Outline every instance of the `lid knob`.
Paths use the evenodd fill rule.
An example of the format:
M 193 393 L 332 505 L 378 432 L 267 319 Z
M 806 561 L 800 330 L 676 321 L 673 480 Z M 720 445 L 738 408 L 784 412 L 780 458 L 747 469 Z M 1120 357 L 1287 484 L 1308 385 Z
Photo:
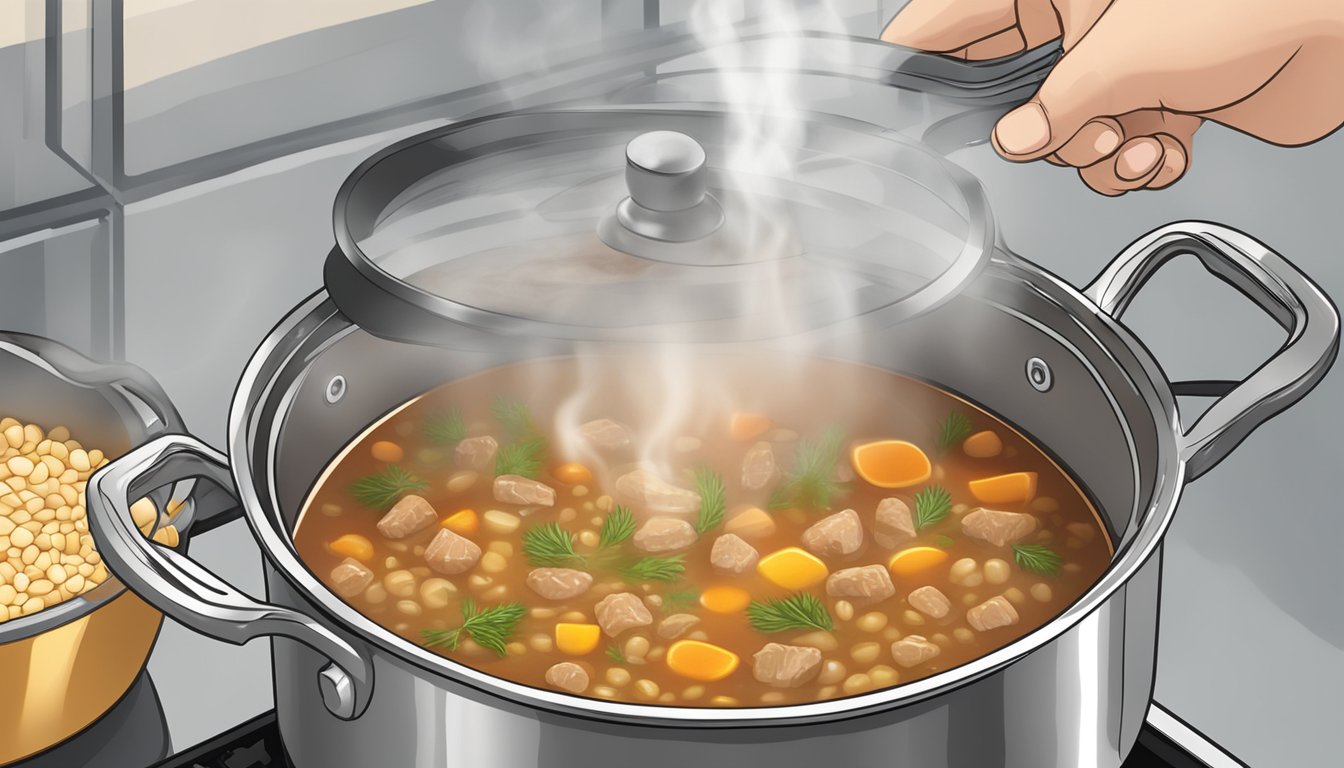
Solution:
M 722 208 L 707 190 L 706 154 L 702 146 L 691 137 L 679 132 L 659 130 L 640 134 L 627 144 L 625 177 L 630 195 L 617 206 L 616 219 L 623 228 L 638 237 L 656 241 L 678 243 L 702 239 L 717 230 L 723 222 Z M 613 246 L 629 251 L 628 245 L 611 242 Z
M 702 202 L 706 194 L 705 151 L 693 138 L 679 132 L 660 130 L 641 134 L 629 142 L 626 148 L 626 179 L 631 198 L 643 208 L 660 211 L 679 211 L 694 207 Z

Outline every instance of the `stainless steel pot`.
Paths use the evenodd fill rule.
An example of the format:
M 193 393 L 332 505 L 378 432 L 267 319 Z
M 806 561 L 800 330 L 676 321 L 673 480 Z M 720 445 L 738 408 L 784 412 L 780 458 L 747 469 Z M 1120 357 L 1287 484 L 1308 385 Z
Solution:
M 207 635 L 235 643 L 272 637 L 277 710 L 285 746 L 296 766 L 604 766 L 769 765 L 786 768 L 823 764 L 1038 768 L 1121 765 L 1143 724 L 1153 685 L 1162 543 L 1183 485 L 1210 470 L 1258 425 L 1305 395 L 1322 378 L 1338 351 L 1338 315 L 1327 297 L 1288 261 L 1241 232 L 1214 224 L 1183 221 L 1137 239 L 1082 292 L 1002 248 L 968 287 L 932 312 L 868 333 L 859 360 L 920 377 L 976 402 L 1021 429 L 1054 454 L 1092 495 L 1118 545 L 1112 565 L 1096 586 L 1052 622 L 973 663 L 896 688 L 839 700 L 781 708 L 711 709 L 658 707 L 582 699 L 496 679 L 414 646 L 357 613 L 324 587 L 297 557 L 291 537 L 303 500 L 331 457 L 369 422 L 434 385 L 481 369 L 540 354 L 565 354 L 568 342 L 540 340 L 490 345 L 490 331 L 463 326 L 459 351 L 386 341 L 353 325 L 322 292 L 298 306 L 263 342 L 243 374 L 230 411 L 229 458 L 188 436 L 165 436 L 126 455 L 96 475 L 89 488 L 92 528 L 105 558 L 132 590 L 175 619 Z M 1288 330 L 1289 340 L 1268 362 L 1221 397 L 1198 419 L 1182 418 L 1170 381 L 1119 318 L 1145 280 L 1169 258 L 1192 253 L 1217 277 L 1237 287 Z M 267 600 L 253 599 L 228 586 L 182 554 L 144 541 L 129 519 L 127 500 L 185 478 L 203 478 L 236 494 L 266 558 Z

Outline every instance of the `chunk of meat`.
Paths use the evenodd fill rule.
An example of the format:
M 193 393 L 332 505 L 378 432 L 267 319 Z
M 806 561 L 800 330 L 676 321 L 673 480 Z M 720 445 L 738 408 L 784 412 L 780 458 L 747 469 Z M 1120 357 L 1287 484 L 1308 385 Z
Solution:
M 636 549 L 650 553 L 672 552 L 684 549 L 695 543 L 698 537 L 694 527 L 688 522 L 682 519 L 667 517 L 653 517 L 644 522 L 633 535 L 633 543 Z
M 352 597 L 361 593 L 371 584 L 374 578 L 373 572 L 357 560 L 347 557 L 332 570 L 330 577 L 332 585 L 336 592 L 345 597 Z
M 481 548 L 472 541 L 446 529 L 441 529 L 424 551 L 424 558 L 428 566 L 436 572 L 447 575 L 456 575 L 472 569 L 481 557 Z
M 596 448 L 606 450 L 616 450 L 630 445 L 631 437 L 629 429 L 621 423 L 606 418 L 602 418 L 585 423 L 579 427 L 580 437 Z
M 767 442 L 756 442 L 747 452 L 744 458 L 742 467 L 741 480 L 743 487 L 749 490 L 759 490 L 765 487 L 774 475 L 776 468 L 776 462 L 771 444 Z
M 427 500 L 417 495 L 407 495 L 398 501 L 379 521 L 376 527 L 383 536 L 390 539 L 400 539 L 426 528 L 437 520 L 437 512 Z
M 455 451 L 455 462 L 460 467 L 480 471 L 484 471 L 491 468 L 496 457 L 498 444 L 495 438 L 487 435 L 467 438 L 459 442 Z
M 1011 602 L 1002 596 L 996 596 L 968 610 L 967 615 L 967 621 L 975 629 L 981 632 L 1016 624 L 1019 620 L 1019 616 Z
M 857 604 L 867 604 L 882 601 L 894 595 L 896 590 L 887 569 L 879 564 L 838 570 L 829 576 L 826 583 L 826 589 L 829 596 L 846 599 Z
M 932 618 L 941 619 L 947 616 L 951 608 L 951 601 L 936 587 L 929 585 L 912 591 L 907 597 L 908 603 L 916 610 L 923 614 Z
M 668 640 L 676 639 L 687 632 L 700 623 L 701 619 L 693 614 L 681 613 L 668 616 L 659 623 L 656 631 L 659 637 Z
M 777 688 L 796 688 L 813 680 L 819 672 L 822 661 L 821 651 L 811 647 L 783 645 L 776 643 L 768 643 L 753 656 L 754 661 L 753 672 L 756 680 Z
M 562 662 L 554 665 L 547 670 L 545 677 L 547 683 L 554 687 L 573 693 L 583 693 L 587 688 L 590 681 L 587 671 L 579 665 L 573 662 Z
M 917 534 L 910 508 L 903 500 L 893 497 L 882 499 L 877 508 L 872 535 L 875 541 L 884 548 L 893 549 L 914 538 Z
M 556 495 L 555 490 L 541 482 L 517 475 L 501 475 L 494 480 L 493 491 L 495 499 L 500 502 L 521 505 L 554 506 Z
M 716 539 L 712 547 L 710 555 L 711 564 L 717 569 L 724 572 L 736 574 L 744 573 L 754 569 L 759 558 L 759 554 L 757 550 L 739 536 L 730 533 L 721 535 Z
M 553 600 L 563 600 L 579 596 L 588 591 L 594 580 L 591 574 L 576 569 L 543 567 L 531 569 L 526 578 L 526 583 L 535 592 L 545 598 Z
M 677 518 L 692 522 L 699 510 L 701 501 L 698 494 L 669 484 L 648 470 L 639 469 L 623 475 L 617 479 L 614 485 L 614 494 L 620 502 L 629 505 L 636 514 L 643 519 L 660 516 Z
M 979 508 L 962 517 L 962 530 L 968 536 L 983 540 L 995 546 L 1002 547 L 1016 542 L 1035 531 L 1037 526 L 1037 519 L 1029 514 Z
M 629 592 L 610 594 L 595 605 L 595 611 L 597 622 L 608 636 L 615 637 L 627 630 L 652 624 L 652 615 L 639 597 Z
M 892 656 L 897 664 L 904 668 L 911 668 L 924 663 L 938 656 L 941 652 L 940 647 L 919 635 L 909 635 L 892 644 L 891 649 Z
M 833 557 L 847 556 L 858 552 L 863 542 L 863 529 L 858 514 L 850 508 L 822 519 L 804 531 L 802 538 L 805 547 L 810 551 L 820 556 Z

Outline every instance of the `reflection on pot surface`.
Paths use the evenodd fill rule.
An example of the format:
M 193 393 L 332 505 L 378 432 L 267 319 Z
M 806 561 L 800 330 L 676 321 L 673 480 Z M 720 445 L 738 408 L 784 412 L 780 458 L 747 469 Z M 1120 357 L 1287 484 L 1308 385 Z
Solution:
M 777 705 L 842 697 L 920 678 L 957 666 L 1042 625 L 1096 582 L 1110 560 L 1109 538 L 1085 496 L 1044 454 L 996 418 L 940 391 L 888 372 L 836 361 L 704 356 L 687 359 L 689 412 L 669 413 L 672 386 L 655 359 L 612 356 L 515 364 L 452 382 L 394 412 L 347 447 L 310 498 L 294 539 L 302 560 L 353 607 L 399 635 L 482 671 L 535 687 L 634 702 L 728 706 Z

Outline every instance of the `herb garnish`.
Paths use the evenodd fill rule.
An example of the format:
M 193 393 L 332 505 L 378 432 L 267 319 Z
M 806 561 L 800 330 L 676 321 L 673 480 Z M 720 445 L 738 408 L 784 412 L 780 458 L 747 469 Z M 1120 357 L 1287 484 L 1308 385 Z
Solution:
M 537 434 L 538 430 L 527 406 L 520 401 L 499 397 L 493 404 L 491 410 L 495 418 L 504 428 L 506 436 L 511 440 L 516 441 L 529 436 Z
M 914 498 L 915 504 L 915 526 L 917 531 L 942 521 L 947 517 L 951 509 L 951 496 L 949 492 L 940 486 L 931 486 L 917 493 Z
M 939 535 L 934 538 L 934 545 L 943 549 L 948 549 L 955 545 L 955 539 L 946 535 Z
M 694 471 L 694 480 L 697 492 L 702 500 L 695 524 L 697 534 L 703 535 L 723 522 L 726 506 L 726 490 L 722 475 L 707 468 L 699 468 Z
M 846 490 L 848 486 L 835 480 L 837 462 L 840 457 L 843 441 L 843 434 L 839 429 L 830 428 L 817 441 L 801 440 L 797 446 L 795 465 L 786 477 L 784 482 L 771 496 L 769 506 L 775 509 L 797 507 L 824 509 L 829 507 L 832 499 Z
M 350 492 L 361 504 L 376 509 L 385 510 L 391 507 L 403 496 L 407 494 L 427 490 L 429 484 L 396 465 L 386 467 L 384 471 L 363 477 L 351 486 Z
M 624 664 L 628 662 L 620 647 L 616 644 L 612 644 L 605 650 L 605 655 L 614 662 L 618 664 Z
M 636 522 L 634 516 L 627 507 L 618 505 L 613 510 L 603 521 L 599 534 L 598 554 L 608 551 L 629 539 L 636 530 Z
M 662 595 L 663 601 L 661 606 L 662 610 L 669 613 L 692 606 L 696 603 L 700 595 L 700 591 L 693 588 L 681 588 L 666 592 Z
M 424 431 L 429 442 L 439 445 L 453 446 L 467 437 L 467 430 L 463 415 L 459 409 L 454 409 L 450 411 L 437 413 L 430 416 L 427 421 Z
M 672 582 L 681 578 L 685 569 L 682 555 L 662 557 L 645 556 L 621 569 L 622 574 L 633 581 L 649 581 Z
M 558 567 L 574 565 L 581 566 L 586 565 L 586 558 L 574 551 L 572 535 L 566 531 L 556 522 L 550 522 L 532 527 L 523 533 L 521 549 L 532 565 L 540 567 Z
M 537 436 L 505 445 L 500 448 L 496 456 L 496 475 L 516 475 L 534 479 L 538 477 L 542 462 L 542 456 L 547 445 L 544 438 Z
M 1060 555 L 1047 546 L 1038 544 L 1014 544 L 1012 548 L 1017 564 L 1025 570 L 1048 576 L 1055 576 L 1059 574 L 1062 561 Z
M 972 427 L 966 416 L 960 412 L 954 411 L 947 416 L 942 425 L 936 440 L 936 445 L 939 452 L 944 452 L 959 444 L 972 433 Z
M 833 630 L 833 621 L 822 601 L 813 595 L 806 593 L 800 593 L 784 599 L 771 599 L 766 602 L 752 601 L 746 610 L 752 626 L 761 632 L 772 633 L 794 630 L 813 629 L 828 631 Z
M 474 599 L 465 597 L 461 605 L 464 620 L 462 626 L 448 630 L 422 630 L 423 644 L 430 647 L 443 646 L 455 651 L 464 636 L 468 636 L 482 647 L 490 649 L 502 657 L 507 655 L 506 642 L 528 610 L 524 604 L 517 602 L 507 603 L 477 611 Z

